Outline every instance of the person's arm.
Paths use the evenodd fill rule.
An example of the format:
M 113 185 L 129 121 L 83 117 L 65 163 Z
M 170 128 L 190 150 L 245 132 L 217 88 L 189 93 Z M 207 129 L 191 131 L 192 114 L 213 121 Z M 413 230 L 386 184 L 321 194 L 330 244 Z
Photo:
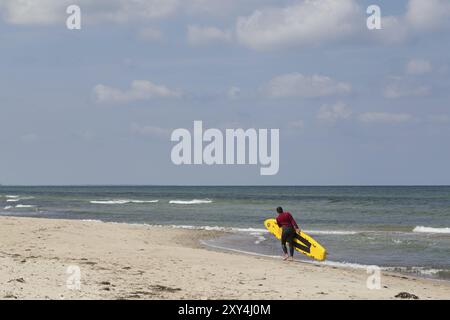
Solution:
M 276 220 L 278 227 L 282 228 L 281 227 L 281 226 L 279 222 L 279 217 L 277 217 Z
M 289 214 L 289 218 L 291 223 L 294 227 L 294 229 L 298 231 L 299 229 L 299 228 L 296 222 L 290 213 Z

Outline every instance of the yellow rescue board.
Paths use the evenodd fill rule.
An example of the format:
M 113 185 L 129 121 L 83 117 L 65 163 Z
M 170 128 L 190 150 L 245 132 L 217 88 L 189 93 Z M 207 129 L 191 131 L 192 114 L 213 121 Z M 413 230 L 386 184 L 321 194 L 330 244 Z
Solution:
M 325 260 L 327 252 L 325 248 L 310 236 L 300 230 L 297 234 L 294 240 L 294 248 L 298 251 L 314 259 L 321 261 Z M 274 235 L 277 239 L 281 240 L 282 229 L 278 225 L 275 218 L 265 220 L 264 224 L 268 231 Z

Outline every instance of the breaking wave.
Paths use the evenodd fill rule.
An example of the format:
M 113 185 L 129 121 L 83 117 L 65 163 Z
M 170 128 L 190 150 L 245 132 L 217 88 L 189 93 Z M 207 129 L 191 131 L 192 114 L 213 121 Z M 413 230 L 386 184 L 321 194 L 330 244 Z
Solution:
M 185 204 L 189 205 L 194 204 L 206 204 L 211 203 L 214 201 L 207 199 L 194 199 L 192 200 L 170 200 L 169 203 L 172 204 Z
M 19 204 L 14 207 L 16 208 L 33 208 L 37 206 L 33 205 L 27 205 Z
M 158 200 L 140 200 L 122 199 L 119 199 L 115 200 L 94 200 L 89 202 L 92 204 L 112 205 L 120 205 L 132 203 L 135 204 L 154 203 L 156 203 L 160 201 Z
M 424 233 L 435 233 L 446 234 L 450 234 L 450 228 L 436 228 L 430 227 L 418 226 L 414 228 L 413 232 Z

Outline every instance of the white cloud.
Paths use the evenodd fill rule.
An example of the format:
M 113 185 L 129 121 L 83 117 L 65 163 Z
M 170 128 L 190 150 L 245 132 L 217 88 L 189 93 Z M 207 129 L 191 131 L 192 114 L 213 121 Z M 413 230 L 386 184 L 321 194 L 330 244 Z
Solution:
M 382 30 L 378 30 L 370 31 L 369 36 L 373 39 L 380 43 L 385 44 L 400 44 L 404 42 L 409 39 L 411 35 L 411 31 L 409 27 L 408 23 L 406 23 L 403 16 L 383 16 L 381 22 L 382 26 Z
M 181 93 L 176 90 L 172 90 L 162 85 L 158 85 L 146 80 L 134 80 L 131 84 L 130 89 L 124 91 L 119 89 L 99 84 L 94 87 L 94 92 L 97 102 L 130 102 L 140 100 L 147 100 L 156 97 L 164 98 L 171 97 L 180 97 Z
M 0 0 L 0 7 L 2 15 L 6 21 L 12 24 L 17 24 L 21 25 L 26 24 L 52 24 L 66 20 L 65 8 L 69 5 L 67 1 L 43 0 L 39 1 L 27 0 L 20 1 L 14 0 Z
M 212 15 L 224 15 L 229 14 L 250 2 L 249 0 L 244 1 L 240 0 L 182 0 L 185 7 L 185 11 L 189 14 L 205 14 L 209 16 Z M 256 1 L 262 1 L 258 0 Z
M 110 21 L 117 22 L 122 22 L 133 21 L 137 19 L 147 20 L 160 18 L 168 16 L 176 11 L 179 7 L 180 0 L 136 0 L 132 1 L 126 0 L 79 0 L 75 3 L 80 6 L 82 14 L 83 21 L 94 22 Z M 63 23 L 67 19 L 66 8 L 70 5 L 74 4 L 74 0 L 0 0 L 0 9 L 4 18 L 8 23 L 24 25 L 36 25 L 43 24 L 47 25 L 59 23 Z
M 422 75 L 428 73 L 432 71 L 432 65 L 429 61 L 421 59 L 411 59 L 407 64 L 406 68 L 406 72 L 411 75 Z
M 151 136 L 161 138 L 165 138 L 170 136 L 171 131 L 168 129 L 149 125 L 143 126 L 136 123 L 132 123 L 130 129 L 131 133 L 138 135 L 147 136 Z
M 161 31 L 159 29 L 151 28 L 148 27 L 148 28 L 141 29 L 138 34 L 139 38 L 143 40 L 150 41 L 156 41 L 161 40 L 163 36 L 162 35 Z
M 299 73 L 292 73 L 290 74 L 281 75 L 272 79 L 266 87 L 267 94 L 272 97 L 300 97 L 307 98 L 346 94 L 351 93 L 351 85 L 343 82 L 338 82 L 330 78 L 330 77 L 318 75 L 306 76 Z
M 183 0 L 75 0 L 0 0 L 0 14 L 8 23 L 26 25 L 44 25 L 59 24 L 63 25 L 67 17 L 66 8 L 70 5 L 76 4 L 81 7 L 83 22 L 93 23 L 104 22 L 134 22 L 140 19 L 144 24 L 150 19 L 159 19 L 169 17 L 177 13 L 201 16 L 235 16 L 242 12 L 247 12 L 257 5 L 264 5 L 275 2 L 275 0 Z
M 214 42 L 228 42 L 232 40 L 232 36 L 230 31 L 224 31 L 219 29 L 215 27 L 203 27 L 191 25 L 192 26 L 188 26 L 187 40 L 190 45 L 203 45 L 208 44 Z
M 339 120 L 343 120 L 350 119 L 352 115 L 352 111 L 346 104 L 342 103 L 336 103 L 335 105 L 329 106 L 325 105 L 321 107 L 318 113 L 317 117 L 320 121 L 329 122 L 333 123 Z
M 250 16 L 238 18 L 236 26 L 236 32 L 238 39 L 241 43 L 254 49 L 264 50 L 271 49 L 278 49 L 279 47 L 294 46 L 315 45 L 327 41 L 333 41 L 344 38 L 355 33 L 364 22 L 364 16 L 356 1 L 352 0 L 310 0 L 281 8 L 277 8 L 273 7 L 254 11 Z
M 418 85 L 413 83 L 409 80 L 403 77 L 391 77 L 391 79 L 384 89 L 383 94 L 384 97 L 390 99 L 394 99 L 406 97 L 421 97 L 429 95 L 431 92 L 431 87 L 424 85 Z
M 413 76 L 424 75 L 433 71 L 433 66 L 429 61 L 421 59 L 410 59 L 405 66 L 405 76 L 390 76 L 383 90 L 383 97 L 390 99 L 394 99 L 408 97 L 419 97 L 428 96 L 432 90 L 431 86 L 421 83 L 420 79 L 412 77 Z
M 446 0 L 409 0 L 407 12 L 405 18 L 407 23 L 412 27 L 420 31 L 424 31 L 433 30 L 441 28 L 446 28 L 450 26 L 450 1 Z
M 179 8 L 180 2 L 179 0 L 136 0 L 132 1 L 126 0 L 105 0 L 100 6 L 97 0 L 84 0 L 98 8 L 94 17 L 94 19 L 121 22 L 133 21 L 136 19 L 141 19 L 143 20 L 163 18 L 172 15 Z
M 405 113 L 397 114 L 393 113 L 377 112 L 369 112 L 360 114 L 357 118 L 359 122 L 366 123 L 371 123 L 394 124 L 398 124 L 410 122 L 414 120 L 413 116 L 409 114 L 403 114 Z
M 333 41 L 343 41 L 364 43 L 368 41 L 389 44 L 397 44 L 432 31 L 450 29 L 450 0 L 409 0 L 405 13 L 397 16 L 382 16 L 382 29 L 371 31 L 365 28 L 367 16 L 364 10 L 356 0 L 306 0 L 283 7 L 268 7 L 258 10 L 254 10 L 251 15 L 238 17 L 236 24 L 236 31 L 237 39 L 244 45 L 257 50 L 274 50 L 286 47 L 298 47 L 319 45 Z
M 345 120 L 355 120 L 361 123 L 368 124 L 397 124 L 410 123 L 416 121 L 417 119 L 411 115 L 406 113 L 373 112 L 353 113 L 352 109 L 342 102 L 339 102 L 333 105 L 326 105 L 322 106 L 317 114 L 317 119 L 322 122 L 327 123 L 334 123 Z M 438 115 L 440 117 L 433 120 L 444 122 L 446 118 L 442 115 Z
M 382 30 L 378 30 L 370 33 L 371 35 L 382 43 L 391 44 L 400 43 L 432 31 L 449 29 L 450 25 L 450 2 L 447 0 L 409 0 L 405 14 L 398 16 L 382 16 Z

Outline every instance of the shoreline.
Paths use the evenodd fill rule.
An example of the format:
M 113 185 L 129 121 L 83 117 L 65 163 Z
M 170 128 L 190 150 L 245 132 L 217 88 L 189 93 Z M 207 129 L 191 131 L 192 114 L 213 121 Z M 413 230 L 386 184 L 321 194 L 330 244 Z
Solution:
M 214 249 L 199 242 L 208 238 L 220 236 L 224 232 L 122 223 L 94 223 L 90 221 L 38 218 L 8 217 L 4 216 L 0 218 L 0 299 L 303 299 L 394 299 L 399 292 L 406 292 L 416 295 L 421 299 L 448 299 L 450 295 L 450 281 L 411 276 L 396 272 L 381 271 L 381 289 L 368 290 L 366 283 L 369 274 L 362 270 L 300 262 L 288 263 L 272 258 Z M 67 280 L 75 274 L 68 272 L 68 267 L 80 268 L 81 281 L 80 290 L 67 288 Z M 286 287 L 289 282 L 292 286 Z
M 406 276 L 406 277 L 446 283 L 450 285 L 450 280 L 429 276 L 419 274 L 415 275 L 407 272 L 398 271 L 394 270 L 389 270 L 389 268 L 396 268 L 394 267 L 382 267 L 374 265 L 370 265 L 356 264 L 359 267 L 354 267 L 352 263 L 347 264 L 330 260 L 331 264 L 326 264 L 327 260 L 323 261 L 324 263 L 318 261 L 310 260 L 312 261 L 300 260 L 297 259 L 293 262 L 302 264 L 311 265 L 336 269 L 361 270 L 365 270 L 369 267 L 376 267 L 380 268 L 383 273 L 395 276 Z M 264 257 L 269 259 L 280 260 L 280 256 L 272 256 L 260 253 L 231 248 L 223 247 L 205 243 L 202 239 L 201 241 L 202 245 L 206 248 L 222 252 L 233 252 L 239 254 L 251 256 Z
M 321 262 L 310 259 L 296 259 L 295 262 L 316 265 L 341 268 L 353 270 L 354 269 L 365 270 L 370 267 L 375 267 L 380 268 L 383 272 L 388 273 L 397 274 L 425 279 L 448 282 L 450 285 L 450 278 L 441 278 L 419 271 L 415 272 L 411 271 L 403 271 L 397 269 L 420 269 L 427 268 L 425 271 L 429 270 L 434 271 L 433 267 L 384 266 L 369 264 L 336 261 L 332 260 L 326 260 Z M 76 220 L 85 222 L 117 224 L 134 225 L 146 227 L 177 229 L 199 231 L 207 231 L 216 233 L 215 238 L 242 232 L 266 232 L 270 237 L 270 233 L 266 229 L 253 227 L 241 228 L 234 227 L 214 226 L 177 225 L 171 224 L 164 225 L 162 224 L 155 224 L 128 222 L 111 222 L 94 219 L 62 219 L 65 220 Z M 206 243 L 209 239 L 200 239 L 201 246 L 205 248 L 215 249 L 224 252 L 234 252 L 246 255 L 265 257 L 272 259 L 277 259 L 280 257 L 252 251 L 247 251 L 236 248 L 232 248 Z M 307 230 L 307 234 L 319 234 L 324 231 Z M 359 231 L 336 231 L 338 232 L 351 233 L 368 232 L 364 230 Z M 302 256 L 300 253 L 296 252 L 296 256 Z M 44 217 L 34 217 L 36 218 L 49 219 Z M 62 218 L 53 218 L 57 220 Z M 438 272 L 441 270 L 435 270 Z

